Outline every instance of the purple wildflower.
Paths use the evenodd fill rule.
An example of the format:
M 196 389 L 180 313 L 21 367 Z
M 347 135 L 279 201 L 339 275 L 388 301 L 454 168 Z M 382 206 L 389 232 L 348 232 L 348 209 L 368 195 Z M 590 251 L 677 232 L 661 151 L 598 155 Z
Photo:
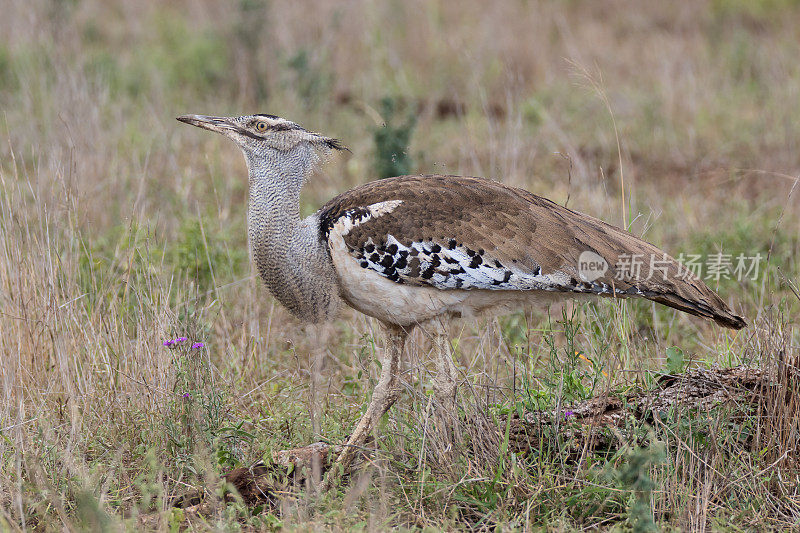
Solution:
M 182 394 L 183 398 L 188 399 L 191 397 L 191 394 L 187 392 L 187 393 Z
M 574 411 L 570 410 L 567 410 L 564 414 L 565 421 L 568 417 L 576 415 L 575 414 Z
M 200 349 L 204 347 L 205 346 L 203 342 L 196 342 L 192 344 L 191 348 L 194 349 Z
M 167 340 L 163 342 L 163 346 L 171 348 L 176 347 L 177 344 L 182 343 L 188 340 L 188 338 L 184 336 L 183 337 L 179 337 L 174 339 Z

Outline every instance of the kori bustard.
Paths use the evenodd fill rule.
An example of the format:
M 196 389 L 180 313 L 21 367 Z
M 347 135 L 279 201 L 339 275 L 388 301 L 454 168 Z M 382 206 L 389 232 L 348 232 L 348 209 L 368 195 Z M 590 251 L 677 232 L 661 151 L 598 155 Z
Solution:
M 746 325 L 708 286 L 664 252 L 625 231 L 522 190 L 481 178 L 436 175 L 395 177 L 367 183 L 335 197 L 314 214 L 300 219 L 299 201 L 302 185 L 316 164 L 331 151 L 345 149 L 340 141 L 307 130 L 295 123 L 273 115 L 260 114 L 240 117 L 182 116 L 177 120 L 219 133 L 233 140 L 243 151 L 249 171 L 248 232 L 255 264 L 271 293 L 298 318 L 314 323 L 332 319 L 343 302 L 380 321 L 386 337 L 380 377 L 368 407 L 337 460 L 345 468 L 374 426 L 398 397 L 398 365 L 406 338 L 418 324 L 432 332 L 438 375 L 433 389 L 441 405 L 454 406 L 457 375 L 443 321 L 455 317 L 510 310 L 526 305 L 544 305 L 557 299 L 579 296 L 641 297 L 739 330 Z

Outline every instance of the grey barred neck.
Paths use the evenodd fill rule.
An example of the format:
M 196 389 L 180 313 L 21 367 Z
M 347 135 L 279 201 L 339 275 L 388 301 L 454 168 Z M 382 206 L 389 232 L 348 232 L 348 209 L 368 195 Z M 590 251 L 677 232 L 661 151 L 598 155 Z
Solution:
M 301 143 L 293 149 L 284 151 L 270 150 L 257 154 L 245 153 L 249 170 L 248 232 L 252 255 L 260 275 L 270 291 L 292 314 L 305 321 L 322 322 L 332 318 L 340 303 L 335 273 L 326 245 L 320 240 L 319 224 L 316 214 L 300 220 L 299 211 L 300 192 L 304 181 L 317 159 L 312 147 Z

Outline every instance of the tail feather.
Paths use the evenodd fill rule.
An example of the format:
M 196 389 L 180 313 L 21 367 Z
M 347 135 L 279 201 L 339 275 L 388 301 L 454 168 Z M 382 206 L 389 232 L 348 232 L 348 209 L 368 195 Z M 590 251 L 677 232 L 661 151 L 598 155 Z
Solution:
M 679 310 L 693 315 L 713 320 L 719 325 L 732 329 L 738 330 L 747 326 L 745 319 L 733 313 L 723 301 L 719 297 L 706 287 L 706 289 L 713 297 L 715 301 L 711 303 L 704 301 L 686 299 L 675 293 L 670 293 L 644 296 L 648 299 Z
M 736 330 L 746 327 L 747 323 L 745 319 L 735 314 L 721 298 L 698 276 L 675 259 L 653 245 L 617 228 L 596 220 L 589 220 L 594 226 L 594 233 L 586 232 L 586 236 L 582 236 L 581 242 L 591 242 L 594 247 L 593 251 L 605 259 L 609 266 L 614 265 L 606 274 L 596 281 L 614 287 L 614 292 L 620 292 L 633 297 L 642 297 L 693 315 L 713 320 L 719 325 Z M 621 260 L 626 257 L 630 260 L 638 257 L 641 261 L 638 269 L 621 268 L 617 271 L 617 265 L 624 267 L 627 263 Z

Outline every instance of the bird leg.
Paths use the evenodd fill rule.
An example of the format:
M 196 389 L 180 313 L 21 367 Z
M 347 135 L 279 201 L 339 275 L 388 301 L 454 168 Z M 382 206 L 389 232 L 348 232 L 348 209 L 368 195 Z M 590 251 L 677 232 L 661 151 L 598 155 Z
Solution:
M 381 363 L 382 365 L 379 381 L 373 392 L 371 401 L 366 411 L 359 421 L 337 459 L 323 486 L 323 490 L 329 488 L 333 477 L 339 472 L 344 472 L 350 465 L 356 453 L 362 446 L 382 415 L 392 406 L 399 396 L 400 389 L 398 385 L 399 362 L 408 332 L 401 327 L 381 323 L 386 339 L 386 345 Z
M 434 382 L 434 392 L 437 400 L 441 407 L 446 410 L 454 410 L 455 406 L 457 386 L 456 382 L 457 376 L 457 372 L 452 357 L 450 340 L 445 328 L 440 323 L 432 334 L 434 339 L 432 339 L 436 363 L 437 375 Z
M 456 412 L 457 372 L 452 357 L 450 341 L 447 328 L 437 320 L 433 320 L 431 329 L 432 341 L 437 373 L 434 379 L 434 391 L 435 401 L 434 410 L 438 436 L 441 445 L 442 459 L 447 458 L 452 450 L 452 445 L 454 441 L 455 427 L 457 421 Z

